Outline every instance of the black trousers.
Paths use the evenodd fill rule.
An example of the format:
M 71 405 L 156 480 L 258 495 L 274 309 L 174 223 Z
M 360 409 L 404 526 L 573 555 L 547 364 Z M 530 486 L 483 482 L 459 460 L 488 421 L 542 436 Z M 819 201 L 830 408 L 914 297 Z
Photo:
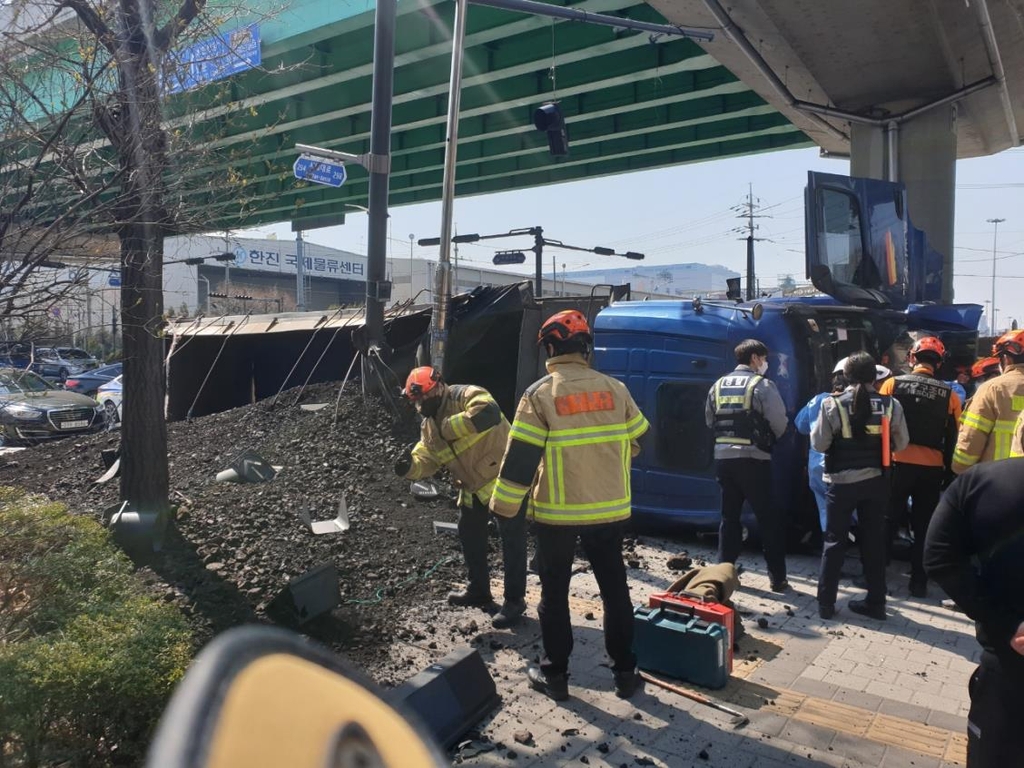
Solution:
M 940 498 L 944 472 L 943 467 L 898 463 L 893 468 L 892 489 L 889 506 L 887 542 L 890 546 L 900 526 L 908 516 L 908 500 L 912 501 L 909 511 L 909 526 L 913 536 L 913 544 L 911 550 L 911 577 L 913 582 L 924 584 L 928 580 L 922 564 L 924 542 L 929 523 Z
M 1020 765 L 1024 757 L 1024 729 L 1020 726 L 1024 720 L 1024 664 L 1008 664 L 989 651 L 983 651 L 979 665 L 969 681 L 971 704 L 968 720 L 967 768 L 1002 768 L 1013 765 Z
M 487 506 L 474 496 L 472 508 L 461 507 L 458 525 L 458 531 L 468 572 L 468 591 L 478 595 L 489 595 L 491 590 L 488 560 L 488 525 L 490 513 Z M 501 537 L 504 568 L 504 599 L 514 601 L 524 600 L 526 585 L 526 505 L 526 500 L 514 518 L 496 516 Z
M 573 561 L 578 538 L 590 563 L 599 587 L 604 609 L 603 617 L 605 646 L 615 671 L 629 671 L 636 667 L 636 658 L 632 650 L 634 629 L 633 608 L 630 598 L 622 552 L 623 523 L 612 523 L 586 526 L 557 526 L 536 523 L 535 528 L 542 593 L 538 611 L 545 653 L 541 666 L 546 675 L 566 674 L 573 645 L 573 639 L 568 600 Z
M 858 537 L 867 588 L 867 602 L 873 605 L 884 605 L 886 601 L 885 566 L 886 558 L 886 513 L 889 495 L 890 479 L 883 475 L 854 483 L 843 484 L 826 483 L 826 525 L 817 594 L 819 605 L 835 605 L 841 568 L 849 541 L 848 534 L 853 513 L 857 512 L 859 533 Z
M 775 503 L 770 461 L 750 458 L 735 458 L 716 461 L 716 476 L 722 491 L 722 503 L 719 541 L 718 562 L 735 563 L 742 549 L 742 528 L 741 517 L 744 501 L 750 504 L 757 521 L 770 580 L 773 585 L 786 581 L 785 540 L 784 521 Z

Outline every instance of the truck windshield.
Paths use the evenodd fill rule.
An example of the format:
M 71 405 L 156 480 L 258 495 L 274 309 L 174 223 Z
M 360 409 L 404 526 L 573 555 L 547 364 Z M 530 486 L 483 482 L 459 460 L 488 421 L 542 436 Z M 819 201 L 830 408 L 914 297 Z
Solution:
M 828 267 L 835 282 L 854 285 L 865 288 L 878 288 L 882 285 L 881 277 L 873 260 L 865 257 L 864 245 L 861 228 L 861 216 L 857 199 L 847 192 L 826 188 L 818 191 L 822 227 L 819 233 L 818 248 L 820 263 Z

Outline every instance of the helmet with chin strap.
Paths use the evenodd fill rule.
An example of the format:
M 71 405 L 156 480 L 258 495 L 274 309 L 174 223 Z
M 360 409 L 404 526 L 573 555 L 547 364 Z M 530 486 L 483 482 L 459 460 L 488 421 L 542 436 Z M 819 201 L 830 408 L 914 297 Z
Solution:
M 585 316 L 577 310 L 565 310 L 550 316 L 541 327 L 538 336 L 538 344 L 542 345 L 551 342 L 566 341 L 574 337 L 585 336 L 588 342 L 592 340 L 591 330 Z
M 1019 330 L 1013 330 L 1006 333 L 995 342 L 992 349 L 992 355 L 996 357 L 1006 354 L 1015 357 L 1019 357 L 1024 356 L 1024 329 Z
M 411 401 L 421 401 L 429 395 L 442 381 L 440 372 L 429 366 L 422 366 L 411 371 L 407 379 L 403 395 Z

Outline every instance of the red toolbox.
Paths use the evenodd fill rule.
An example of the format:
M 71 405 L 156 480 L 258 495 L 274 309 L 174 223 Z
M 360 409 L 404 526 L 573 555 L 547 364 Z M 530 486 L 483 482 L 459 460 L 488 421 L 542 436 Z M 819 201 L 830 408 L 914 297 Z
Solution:
M 731 674 L 733 667 L 734 647 L 735 639 L 734 610 L 722 604 L 694 593 L 680 592 L 659 592 L 649 596 L 649 607 L 668 607 L 677 612 L 686 614 L 709 623 L 722 624 L 727 632 L 727 671 Z

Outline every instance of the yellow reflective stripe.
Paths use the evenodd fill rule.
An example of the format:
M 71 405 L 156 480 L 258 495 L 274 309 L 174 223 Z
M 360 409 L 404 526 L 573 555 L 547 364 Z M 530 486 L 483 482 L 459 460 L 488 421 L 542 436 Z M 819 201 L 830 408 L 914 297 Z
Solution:
M 1016 425 L 1016 419 L 1012 420 L 997 420 L 994 425 L 993 431 L 1000 432 L 1004 432 L 1012 434 Z
M 853 435 L 852 430 L 852 426 L 846 409 L 842 403 L 836 398 L 834 398 L 836 402 L 838 412 L 840 417 L 841 425 L 841 436 L 846 439 L 852 439 Z
M 882 431 L 881 426 L 867 425 L 865 428 L 866 434 L 873 435 L 881 435 Z
M 545 513 L 531 506 L 531 517 L 535 520 L 542 522 L 554 523 L 561 522 L 568 524 L 573 524 L 583 522 L 590 523 L 613 522 L 630 516 L 631 512 L 630 506 L 626 505 L 622 510 L 602 513 L 577 513 L 569 514 Z
M 549 437 L 571 436 L 615 431 L 622 433 L 626 433 L 626 425 L 621 423 L 613 423 L 611 424 L 605 424 L 571 428 L 556 430 L 551 430 L 546 433 Z
M 496 480 L 491 480 L 475 492 L 474 494 L 483 504 L 488 504 L 492 495 L 494 488 L 496 484 Z
M 562 447 L 557 447 L 554 452 L 557 457 L 557 465 L 556 479 L 558 495 L 552 497 L 553 502 L 560 503 L 566 499 L 565 474 L 563 469 L 564 461 Z
M 512 424 L 510 436 L 514 439 L 518 439 L 524 442 L 540 447 L 544 447 L 547 439 L 547 433 L 542 430 L 531 425 L 525 424 L 517 420 Z
M 715 443 L 722 444 L 749 445 L 753 444 L 752 440 L 744 438 L 722 437 L 718 437 L 715 439 Z
M 492 493 L 493 498 L 499 501 L 515 505 L 521 504 L 523 497 L 527 494 L 528 488 L 512 483 L 499 476 L 494 482 Z
M 449 418 L 448 423 L 450 430 L 459 438 L 466 437 L 471 434 L 467 427 L 465 414 L 461 413 Z
M 433 454 L 437 463 L 446 464 L 454 461 L 456 454 L 449 448 L 442 449 L 443 450 Z
M 534 499 L 534 503 L 537 508 L 544 511 L 552 512 L 560 510 L 570 512 L 601 512 L 618 510 L 630 507 L 630 498 L 626 497 L 607 501 L 571 503 L 556 503 Z
M 459 439 L 453 443 L 453 448 L 456 456 L 462 455 L 464 453 L 478 442 L 486 436 L 482 433 L 473 433 L 467 437 Z
M 969 426 L 985 433 L 990 432 L 996 423 L 976 413 L 968 411 L 962 415 L 962 422 L 964 426 Z
M 1012 440 L 1012 434 L 994 433 L 993 434 L 995 443 L 993 456 L 993 460 L 1002 460 L 1010 457 L 1010 451 Z
M 719 396 L 718 401 L 719 405 L 733 405 L 735 404 L 746 405 L 746 395 L 727 395 L 725 396 Z
M 1024 395 L 1011 395 L 1011 409 L 1018 412 L 1024 411 Z
M 556 445 L 562 448 L 572 446 L 592 445 L 603 444 L 625 443 L 629 441 L 628 435 L 623 434 L 604 436 L 580 437 L 576 438 L 564 437 L 556 441 L 549 441 L 549 445 Z
M 980 461 L 980 456 L 975 456 L 956 448 L 953 455 L 953 460 L 958 463 L 967 466 L 972 466 Z
M 642 413 L 638 413 L 635 417 L 627 422 L 625 426 L 630 439 L 636 439 L 648 430 L 650 425 Z

